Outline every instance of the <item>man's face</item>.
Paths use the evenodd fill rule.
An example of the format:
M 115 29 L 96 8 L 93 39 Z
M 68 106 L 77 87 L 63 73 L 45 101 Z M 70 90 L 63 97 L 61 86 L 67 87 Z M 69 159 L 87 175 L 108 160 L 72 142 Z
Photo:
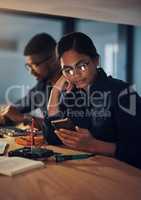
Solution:
M 32 75 L 36 77 L 37 80 L 51 79 L 56 71 L 57 71 L 58 65 L 57 60 L 55 55 L 53 55 L 49 57 L 48 57 L 44 54 L 36 54 L 32 55 L 26 56 L 26 68 L 30 71 Z

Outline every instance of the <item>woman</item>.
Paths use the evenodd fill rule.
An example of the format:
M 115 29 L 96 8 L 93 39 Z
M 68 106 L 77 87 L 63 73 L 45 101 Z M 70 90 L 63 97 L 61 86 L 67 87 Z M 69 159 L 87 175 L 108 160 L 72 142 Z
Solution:
M 128 91 L 131 90 L 130 86 L 124 82 L 107 76 L 105 72 L 100 68 L 98 68 L 99 60 L 99 56 L 95 47 L 91 39 L 85 34 L 79 32 L 75 32 L 63 37 L 58 43 L 57 50 L 61 65 L 63 75 L 56 83 L 51 92 L 48 107 L 48 113 L 51 118 L 57 116 L 69 117 L 76 125 L 75 131 L 72 131 L 64 129 L 55 130 L 55 132 L 58 137 L 66 146 L 79 150 L 113 156 L 121 160 L 125 161 L 138 167 L 141 167 L 140 155 L 141 151 L 140 145 L 141 141 L 141 99 L 134 91 L 134 102 Z M 131 103 L 129 108 L 129 103 Z

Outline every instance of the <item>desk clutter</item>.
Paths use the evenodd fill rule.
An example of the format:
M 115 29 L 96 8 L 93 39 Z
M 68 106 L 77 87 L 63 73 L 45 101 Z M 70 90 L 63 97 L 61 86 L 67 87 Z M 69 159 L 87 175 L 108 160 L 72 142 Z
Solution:
M 6 127 L 0 127 L 0 136 L 3 137 L 9 136 L 12 137 L 25 136 L 30 135 L 28 134 L 32 131 L 29 129 L 25 129 L 25 130 L 18 128 L 17 128 L 13 126 L 10 126 Z M 42 133 L 43 132 L 36 129 L 33 130 L 34 135 L 41 135 Z
M 4 174 L 10 176 L 18 174 L 28 170 L 40 167 L 44 165 L 44 162 L 40 162 L 42 161 L 46 161 L 50 157 L 57 162 L 61 162 L 69 160 L 75 160 L 86 159 L 90 157 L 94 156 L 94 154 L 87 153 L 83 153 L 72 155 L 67 155 L 47 149 L 44 145 L 43 147 L 44 142 L 44 138 L 41 131 L 38 131 L 38 130 L 34 128 L 34 121 L 33 121 L 30 129 L 24 130 L 18 129 L 20 128 L 10 127 L 2 127 L 0 128 L 0 132 L 1 138 L 4 138 L 6 137 L 15 139 L 14 140 L 15 144 L 21 145 L 24 147 L 8 151 L 7 156 L 0 156 L 0 174 Z M 5 155 L 6 146 L 9 144 L 2 139 L 1 140 L 0 147 L 0 155 Z
M 18 128 L 12 127 L 1 127 L 0 130 L 0 136 L 1 138 L 8 137 L 15 137 L 15 142 L 20 145 L 26 146 L 27 147 L 32 145 L 32 141 L 36 146 L 39 146 L 43 144 L 44 142 L 44 138 L 41 131 L 39 131 L 36 129 L 33 130 L 31 135 L 31 131 L 30 129 L 24 130 Z
M 0 158 L 0 174 L 11 176 L 16 175 L 22 173 L 26 171 L 32 170 L 36 168 L 39 168 L 44 166 L 44 163 L 40 161 L 35 161 L 30 159 L 18 157 L 12 157 L 12 158 L 5 156 L 1 157 Z
M 57 162 L 55 163 L 71 160 L 77 160 L 86 159 L 90 157 L 94 156 L 94 154 L 86 153 L 66 154 L 54 151 L 45 147 L 43 147 L 39 148 L 35 146 L 30 146 L 32 147 L 25 147 L 9 151 L 7 154 L 7 155 L 0 156 L 0 174 L 9 175 L 7 176 L 12 176 L 29 170 L 43 166 L 46 162 L 44 164 L 44 161 L 48 161 L 50 162 L 50 159 L 48 160 L 49 157 L 51 160 Z M 6 142 L 2 141 L 1 140 L 2 152 L 6 145 Z
M 10 126 L 12 127 L 9 126 L 7 127 L 1 127 L 0 130 L 0 134 L 1 138 L 4 137 L 9 136 L 13 137 L 26 135 L 27 134 L 26 131 L 15 127 Z
M 8 154 L 8 156 L 1 156 L 0 159 L 0 174 L 11 176 L 15 175 L 31 170 L 45 166 L 45 163 L 42 161 L 37 159 L 53 157 L 56 159 L 56 162 L 60 162 L 70 160 L 76 160 L 85 159 L 94 156 L 94 154 L 86 154 L 88 153 L 71 155 L 66 155 L 59 153 L 57 153 L 51 150 L 40 148 L 41 149 L 35 148 L 31 149 L 26 147 L 27 148 L 22 148 L 12 151 L 11 150 Z
M 55 155 L 55 153 L 51 150 L 46 149 L 48 148 L 44 148 L 30 147 L 25 147 L 18 149 L 8 152 L 8 156 L 11 157 L 15 156 L 27 158 L 34 159 L 34 160 L 47 159 L 47 158 Z
M 8 143 L 4 141 L 0 141 L 0 155 L 4 155 L 8 146 Z
M 43 145 L 44 141 L 44 139 L 43 135 L 38 135 L 34 136 L 34 139 L 31 139 L 33 138 L 29 135 L 25 136 L 22 136 L 15 139 L 15 142 L 20 145 L 22 145 L 26 147 L 28 147 L 32 145 L 33 142 L 35 146 L 39 146 Z M 32 141 L 33 140 L 35 141 Z

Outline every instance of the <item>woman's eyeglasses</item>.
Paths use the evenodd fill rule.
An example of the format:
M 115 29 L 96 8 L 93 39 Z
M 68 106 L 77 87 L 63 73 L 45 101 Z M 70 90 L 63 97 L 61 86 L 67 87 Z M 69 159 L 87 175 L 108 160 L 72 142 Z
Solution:
M 63 66 L 62 71 L 63 75 L 68 77 L 69 76 L 74 76 L 75 73 L 81 72 L 85 72 L 87 70 L 89 63 L 89 61 L 82 61 L 84 62 L 80 62 L 76 64 L 73 66 Z

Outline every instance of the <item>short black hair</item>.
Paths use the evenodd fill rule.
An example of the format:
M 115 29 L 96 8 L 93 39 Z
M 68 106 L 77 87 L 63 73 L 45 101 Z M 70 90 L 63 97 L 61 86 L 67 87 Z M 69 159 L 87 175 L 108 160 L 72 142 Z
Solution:
M 88 55 L 89 57 L 94 58 L 99 57 L 99 54 L 98 54 L 95 46 L 94 45 L 93 41 L 85 34 L 81 32 L 74 32 L 69 34 L 68 34 L 61 38 L 62 39 L 58 42 L 57 49 L 57 53 L 59 58 L 63 56 L 62 55 L 67 51 L 70 50 L 74 50 L 79 53 Z
M 49 56 L 51 55 L 53 51 L 55 51 L 56 46 L 56 42 L 53 37 L 46 33 L 39 33 L 41 34 L 37 34 L 32 38 L 31 38 L 25 47 L 24 52 L 24 56 L 26 56 L 30 55 L 43 53 L 47 52 Z

